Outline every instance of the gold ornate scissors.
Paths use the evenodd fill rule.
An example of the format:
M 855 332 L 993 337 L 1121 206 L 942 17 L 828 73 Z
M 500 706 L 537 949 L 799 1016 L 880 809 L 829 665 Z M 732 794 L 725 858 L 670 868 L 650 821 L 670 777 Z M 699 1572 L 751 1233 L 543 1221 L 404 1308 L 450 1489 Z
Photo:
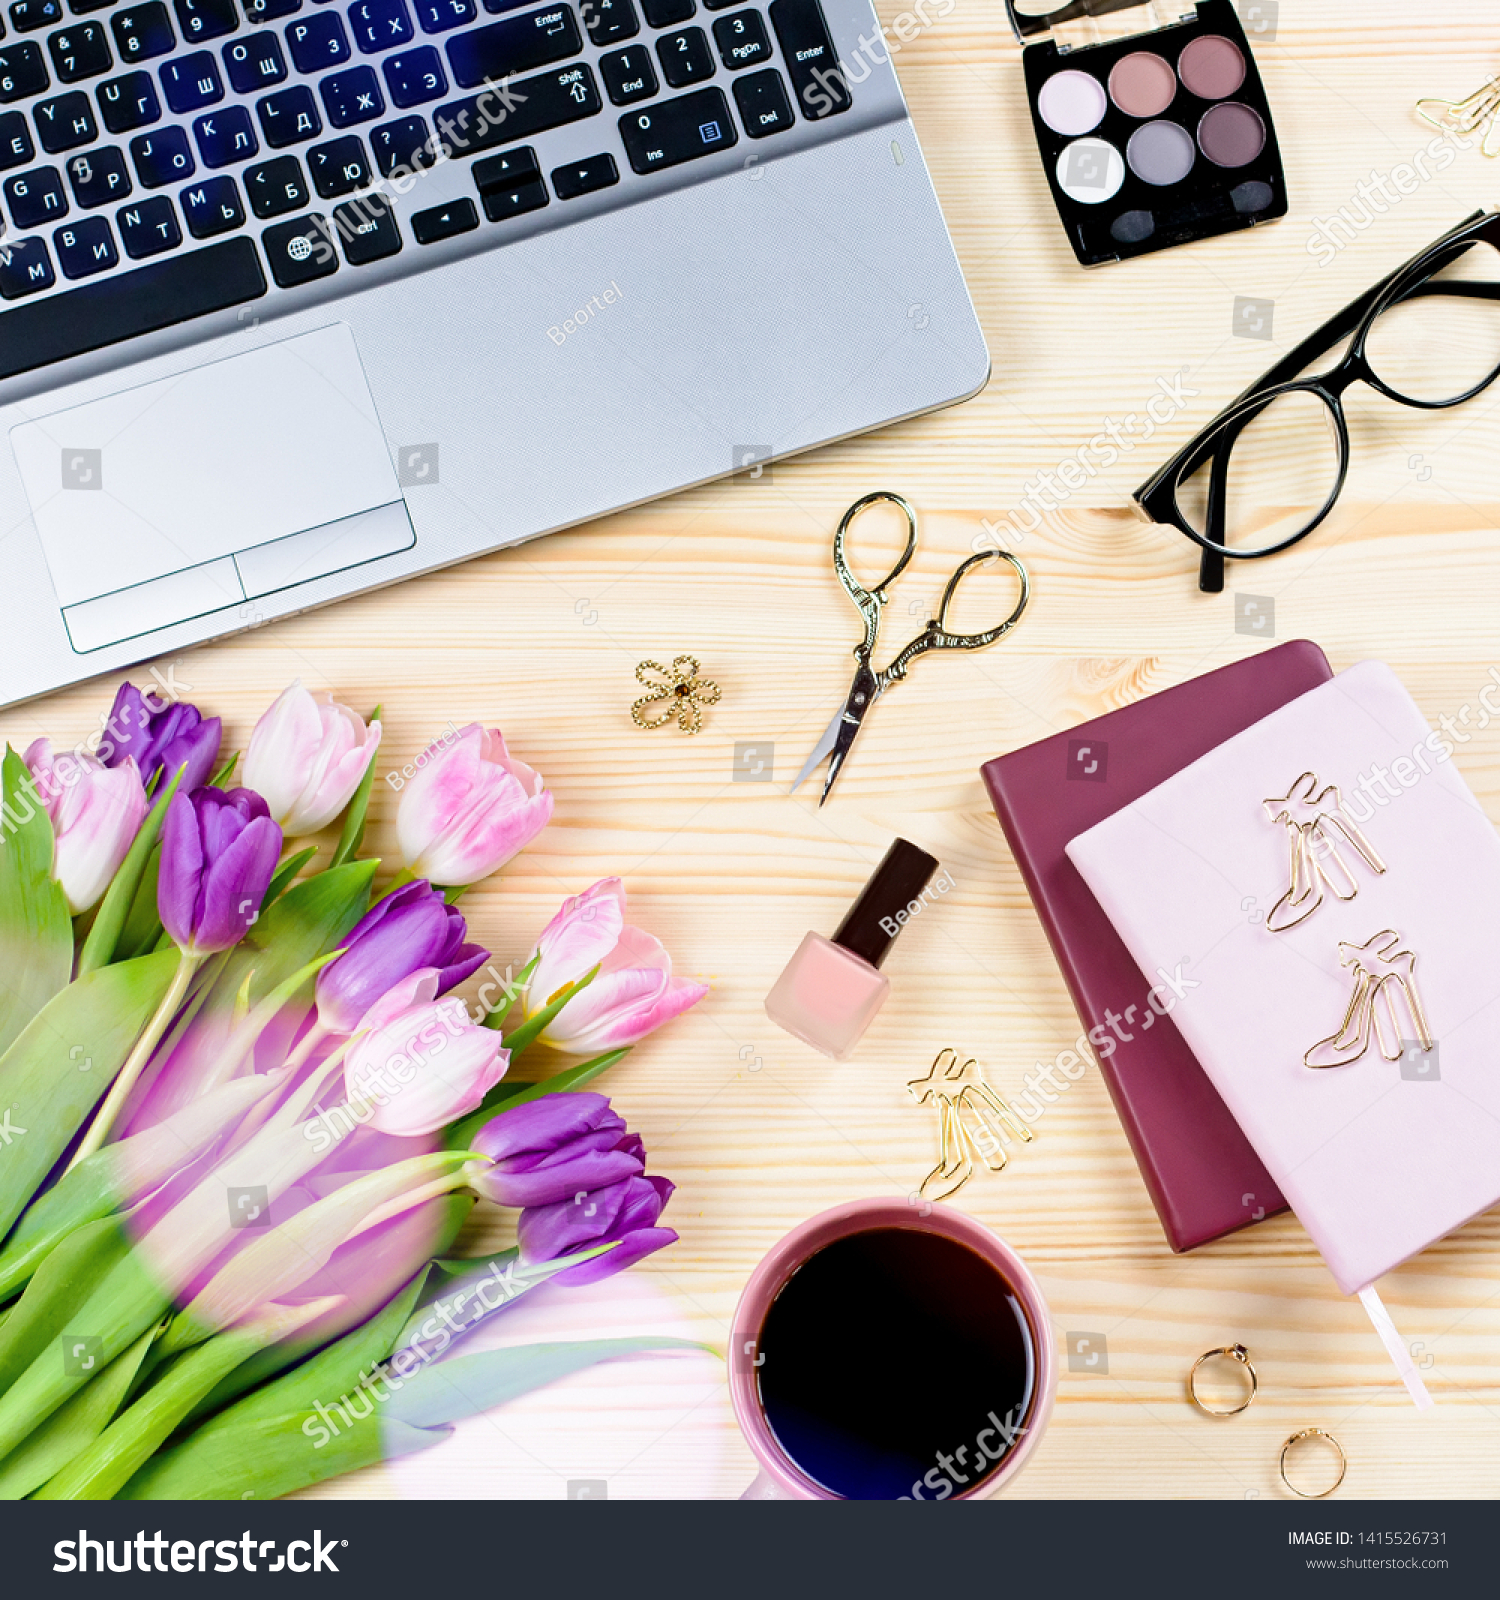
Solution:
M 889 589 L 906 569 L 917 549 L 918 529 L 915 511 L 904 498 L 890 491 L 876 491 L 856 501 L 841 518 L 833 541 L 833 562 L 837 575 L 863 619 L 866 636 L 853 650 L 858 666 L 844 702 L 817 743 L 792 786 L 794 792 L 827 756 L 831 760 L 819 804 L 825 803 L 870 707 L 890 686 L 904 678 L 913 661 L 930 650 L 975 650 L 989 646 L 1009 632 L 1023 614 L 1029 599 L 1029 577 L 1018 558 L 1003 550 L 981 552 L 966 559 L 955 569 L 943 593 L 936 618 L 928 621 L 922 632 L 906 644 L 883 670 L 874 669 L 871 659 L 879 636 L 882 611 L 889 601 Z M 997 627 L 975 634 L 951 633 L 945 628 L 947 613 L 961 581 L 974 567 L 992 562 L 997 556 L 1011 565 L 1020 581 L 1019 599 L 1012 613 Z M 877 585 L 867 589 L 852 572 L 845 554 L 846 536 L 859 513 L 879 502 L 891 502 L 903 512 L 907 525 L 906 547 L 892 569 Z

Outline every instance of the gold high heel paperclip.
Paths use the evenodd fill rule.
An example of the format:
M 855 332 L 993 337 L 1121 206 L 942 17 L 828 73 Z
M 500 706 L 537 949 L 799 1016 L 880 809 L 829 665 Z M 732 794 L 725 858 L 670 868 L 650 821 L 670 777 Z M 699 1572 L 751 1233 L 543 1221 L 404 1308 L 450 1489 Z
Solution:
M 1343 808 L 1339 788 L 1333 784 L 1322 785 L 1313 772 L 1303 772 L 1284 796 L 1263 800 L 1263 807 L 1271 823 L 1286 826 L 1290 841 L 1290 886 L 1265 919 L 1268 932 L 1281 933 L 1300 923 L 1322 904 L 1325 886 L 1341 901 L 1356 898 L 1359 886 L 1352 869 L 1340 853 L 1341 844 L 1349 848 L 1377 875 L 1384 875 L 1387 866 Z
M 1025 1142 L 1034 1142 L 1035 1135 L 1016 1110 L 985 1083 L 977 1059 L 970 1057 L 960 1064 L 957 1052 L 948 1046 L 938 1053 L 927 1076 L 909 1081 L 907 1088 L 920 1105 L 933 1100 L 940 1115 L 940 1160 L 923 1181 L 918 1192 L 923 1199 L 944 1200 L 957 1192 L 973 1174 L 976 1159 L 990 1171 L 1002 1171 L 1009 1159 L 1004 1146 L 1008 1134 Z M 948 1185 L 939 1191 L 929 1192 L 929 1185 Z
M 1495 157 L 1500 151 L 1500 76 L 1490 78 L 1483 87 L 1462 101 L 1453 102 L 1437 97 L 1429 97 L 1417 101 L 1415 109 L 1420 119 L 1444 133 L 1468 134 L 1484 126 L 1481 149 L 1486 157 Z
M 1348 941 L 1339 942 L 1340 964 L 1352 971 L 1356 983 L 1338 1032 L 1312 1046 L 1303 1056 L 1306 1067 L 1317 1070 L 1347 1066 L 1364 1056 L 1373 1040 L 1386 1061 L 1402 1060 L 1404 1039 L 1396 998 L 1402 999 L 1422 1051 L 1429 1054 L 1436 1045 L 1415 980 L 1416 954 L 1401 947 L 1401 936 L 1393 929 L 1384 929 L 1358 945 Z

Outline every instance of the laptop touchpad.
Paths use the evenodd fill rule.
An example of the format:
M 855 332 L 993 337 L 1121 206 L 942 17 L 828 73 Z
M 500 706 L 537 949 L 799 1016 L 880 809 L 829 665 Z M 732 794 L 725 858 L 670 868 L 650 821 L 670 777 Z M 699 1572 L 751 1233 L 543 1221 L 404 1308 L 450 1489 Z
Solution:
M 74 650 L 85 651 L 221 609 L 408 548 L 415 540 L 352 334 L 345 324 L 335 324 L 13 427 L 10 439 Z

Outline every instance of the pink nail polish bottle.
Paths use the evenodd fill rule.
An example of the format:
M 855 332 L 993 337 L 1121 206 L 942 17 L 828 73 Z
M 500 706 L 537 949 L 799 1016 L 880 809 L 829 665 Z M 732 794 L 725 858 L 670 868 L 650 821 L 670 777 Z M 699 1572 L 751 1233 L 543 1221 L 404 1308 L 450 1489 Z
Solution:
M 765 1009 L 772 1022 L 833 1059 L 844 1059 L 859 1041 L 885 1001 L 890 984 L 879 968 L 901 928 L 930 903 L 924 894 L 940 863 L 911 842 L 897 838 L 830 940 L 809 931 L 766 998 Z

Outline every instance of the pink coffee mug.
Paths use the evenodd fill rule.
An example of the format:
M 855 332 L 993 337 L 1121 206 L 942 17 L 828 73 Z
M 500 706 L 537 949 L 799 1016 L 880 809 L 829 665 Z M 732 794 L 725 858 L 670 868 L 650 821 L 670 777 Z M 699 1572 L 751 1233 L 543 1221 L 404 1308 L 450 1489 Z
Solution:
M 1051 1414 L 1057 1380 L 1049 1309 L 1039 1288 L 1022 1259 L 994 1233 L 962 1212 L 939 1205 L 915 1206 L 903 1199 L 868 1199 L 832 1208 L 800 1225 L 775 1245 L 753 1272 L 741 1296 L 734 1319 L 729 1352 L 731 1398 L 740 1428 L 761 1470 L 741 1499 L 840 1499 L 806 1475 L 784 1451 L 765 1418 L 758 1391 L 756 1343 L 772 1302 L 796 1269 L 816 1253 L 842 1237 L 876 1228 L 900 1228 L 938 1234 L 968 1247 L 995 1269 L 1013 1291 L 1028 1323 L 1035 1359 L 1035 1383 L 1031 1404 L 1017 1440 L 995 1470 L 978 1483 L 951 1496 L 956 1499 L 990 1494 L 1017 1474 L 1035 1448 Z

